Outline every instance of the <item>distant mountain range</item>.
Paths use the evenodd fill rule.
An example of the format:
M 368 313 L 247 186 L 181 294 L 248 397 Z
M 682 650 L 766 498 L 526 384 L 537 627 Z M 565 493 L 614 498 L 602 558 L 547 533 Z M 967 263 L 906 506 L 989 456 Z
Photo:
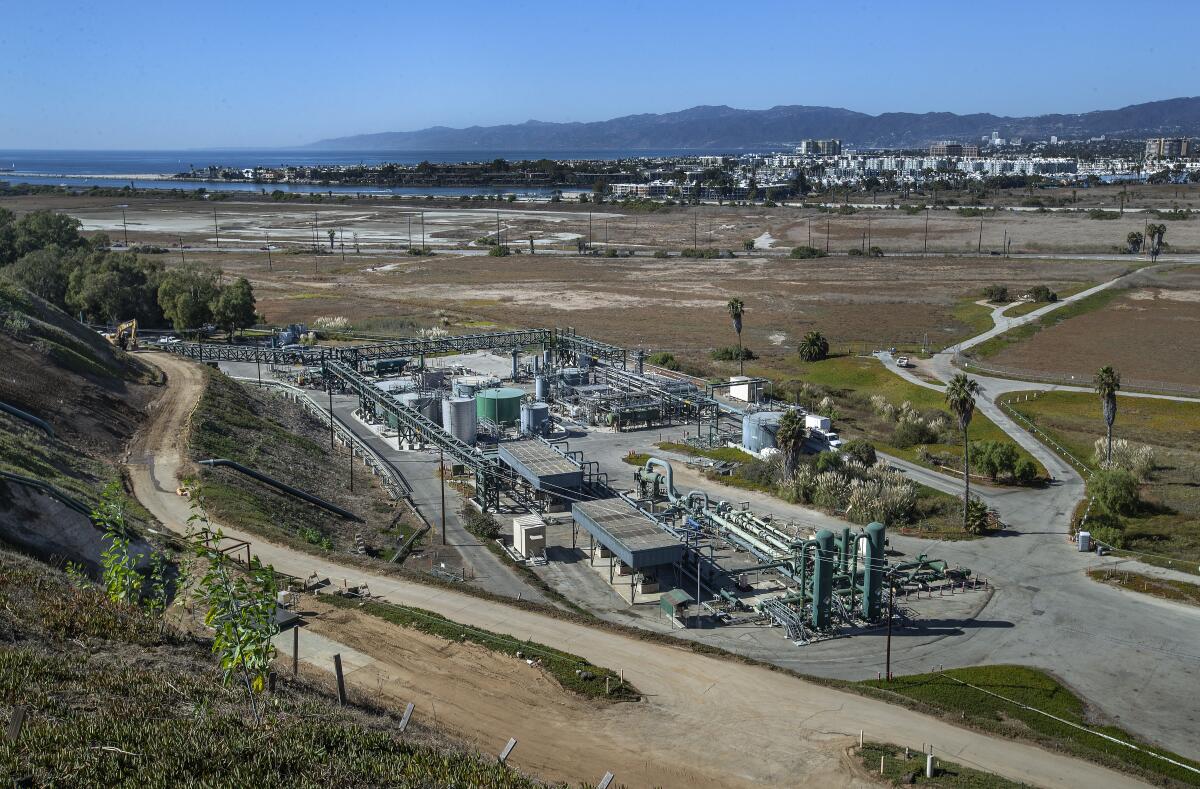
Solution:
M 867 114 L 839 108 L 794 105 L 747 111 L 726 106 L 700 106 L 673 113 L 631 115 L 598 122 L 555 123 L 530 120 L 524 123 L 459 129 L 440 126 L 415 131 L 366 134 L 321 140 L 306 147 L 330 150 L 393 150 L 397 151 L 446 150 L 514 151 L 683 149 L 734 151 L 745 148 L 781 147 L 808 138 L 836 138 L 861 147 L 913 147 L 948 138 L 970 143 L 997 130 L 1003 138 L 1047 139 L 1050 135 L 1073 139 L 1101 136 L 1132 138 L 1165 135 L 1200 135 L 1200 97 L 1170 99 L 1079 114 L 1056 114 L 1027 117 L 1005 117 L 985 113 L 962 115 L 947 112 Z

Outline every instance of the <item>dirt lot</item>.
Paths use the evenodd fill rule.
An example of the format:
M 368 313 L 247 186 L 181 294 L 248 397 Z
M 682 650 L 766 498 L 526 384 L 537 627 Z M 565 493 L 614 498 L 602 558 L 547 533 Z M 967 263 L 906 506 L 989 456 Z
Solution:
M 527 251 L 530 238 L 539 250 L 574 250 L 580 240 L 590 239 L 595 248 L 646 251 L 697 246 L 742 251 L 744 241 L 756 239 L 758 248 L 780 251 L 807 244 L 836 253 L 877 244 L 887 253 L 971 254 L 1002 250 L 1007 238 L 1013 252 L 1111 252 L 1124 245 L 1125 235 L 1153 221 L 1167 224 L 1166 240 L 1174 251 L 1200 250 L 1200 218 L 1162 219 L 1151 213 L 1129 212 L 1116 219 L 1091 219 L 1086 213 L 1040 212 L 1034 209 L 987 211 L 980 217 L 961 215 L 954 205 L 929 212 L 926 244 L 926 214 L 901 212 L 896 206 L 932 203 L 932 196 L 877 197 L 877 208 L 859 208 L 851 215 L 795 206 L 674 206 L 648 211 L 614 205 L 442 201 L 424 204 L 408 200 L 328 200 L 322 203 L 274 202 L 261 196 L 209 201 L 146 197 L 121 198 L 46 196 L 0 198 L 0 205 L 19 212 L 41 207 L 68 212 L 82 220 L 86 230 L 104 231 L 119 241 L 127 226 L 131 242 L 167 245 L 212 246 L 219 240 L 222 247 L 260 250 L 269 241 L 278 247 L 312 248 L 313 241 L 330 250 L 329 230 L 335 231 L 332 253 L 398 250 L 410 245 L 485 251 L 475 240 L 501 233 L 509 244 Z M 1145 195 L 1130 198 L 1129 206 L 1190 207 L 1196 200 L 1166 198 L 1144 186 Z M 1116 212 L 1115 192 L 1097 197 Z M 870 203 L 869 195 L 850 195 L 851 202 Z M 124 220 L 116 202 L 129 204 Z M 1197 190 L 1180 187 L 1180 195 L 1195 195 Z M 1022 202 L 1001 198 L 1001 204 Z
M 1005 349 L 990 360 L 997 364 L 1040 372 L 1077 374 L 1088 381 L 1098 367 L 1109 364 L 1121 371 L 1128 387 L 1137 381 L 1200 386 L 1200 366 L 1196 365 L 1195 352 L 1200 346 L 1200 272 L 1192 266 L 1139 275 L 1138 284 L 1102 308 L 1070 319 L 1039 332 L 1029 339 Z

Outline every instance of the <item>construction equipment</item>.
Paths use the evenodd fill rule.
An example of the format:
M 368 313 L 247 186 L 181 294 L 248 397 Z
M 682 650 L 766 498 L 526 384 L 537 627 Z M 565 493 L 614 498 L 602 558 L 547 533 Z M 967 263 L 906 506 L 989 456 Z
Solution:
M 103 334 L 104 338 L 109 342 L 123 350 L 130 351 L 136 351 L 138 348 L 138 340 L 137 336 L 138 328 L 138 323 L 137 319 L 133 319 L 118 324 L 114 332 Z

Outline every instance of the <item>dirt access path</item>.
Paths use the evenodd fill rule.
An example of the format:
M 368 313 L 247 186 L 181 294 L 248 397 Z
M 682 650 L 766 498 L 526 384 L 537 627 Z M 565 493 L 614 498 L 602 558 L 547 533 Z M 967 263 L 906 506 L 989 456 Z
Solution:
M 368 583 L 373 594 L 388 601 L 428 609 L 463 623 L 568 650 L 606 667 L 620 670 L 647 698 L 640 704 L 592 705 L 520 675 L 487 674 L 486 668 L 471 661 L 448 662 L 445 653 L 412 654 L 407 663 L 400 646 L 409 640 L 408 632 L 382 623 L 329 625 L 328 633 L 394 667 L 380 669 L 388 677 L 410 676 L 414 687 L 427 676 L 438 678 L 424 687 L 439 724 L 471 737 L 486 727 L 489 750 L 497 737 L 514 736 L 522 741 L 512 760 L 518 767 L 551 778 L 591 782 L 610 769 L 627 785 L 751 787 L 765 785 L 866 786 L 843 762 L 844 750 L 864 729 L 868 738 L 916 748 L 930 742 L 947 758 L 1020 781 L 1050 787 L 1146 785 L 1130 777 L 1033 746 L 980 734 L 898 707 L 799 680 L 781 672 L 696 654 L 679 647 L 648 642 L 443 589 L 379 576 L 270 543 L 226 527 L 228 537 L 252 540 L 255 553 L 281 571 L 303 577 L 316 571 L 320 576 Z M 146 359 L 167 372 L 167 387 L 131 450 L 130 469 L 135 495 L 169 530 L 184 530 L 187 503 L 175 493 L 183 437 L 203 384 L 198 369 L 186 359 L 148 354 Z M 413 688 L 399 687 L 395 695 L 410 698 Z

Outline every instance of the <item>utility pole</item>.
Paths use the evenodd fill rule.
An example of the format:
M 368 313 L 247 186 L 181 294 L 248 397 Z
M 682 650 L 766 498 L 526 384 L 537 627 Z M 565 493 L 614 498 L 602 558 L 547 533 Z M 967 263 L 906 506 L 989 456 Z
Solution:
M 213 208 L 213 215 L 215 238 L 215 244 L 217 249 L 219 249 L 219 226 L 217 218 L 217 211 L 215 205 Z
M 928 248 L 929 215 L 929 209 L 927 209 L 924 236 L 924 240 L 923 257 L 927 254 Z
M 1002 244 L 1002 249 L 1004 253 L 1005 257 L 1007 257 L 1008 243 L 1007 234 L 1007 230 L 1005 227 L 1004 234 Z
M 266 245 L 268 261 L 268 270 L 272 271 L 273 269 L 269 231 L 267 231 L 266 236 Z
M 411 242 L 412 238 L 411 218 L 412 218 L 410 213 L 407 218 L 407 223 L 408 229 L 406 239 L 407 237 L 407 248 L 410 252 L 412 248 Z
M 444 454 L 444 448 L 439 445 L 439 478 L 441 482 L 441 542 L 444 547 L 446 544 L 446 522 L 445 499 L 445 477 Z
M 184 251 L 184 246 L 183 241 L 181 236 L 178 237 L 181 259 L 181 264 L 186 265 L 186 259 Z
M 890 682 L 892 678 L 890 667 L 892 623 L 895 589 L 889 576 L 889 600 L 888 611 L 886 651 L 885 666 L 885 677 L 886 681 Z
M 693 248 L 698 250 L 698 209 L 695 209 L 693 213 L 694 219 L 694 243 Z
M 830 244 L 830 222 L 827 218 L 826 227 L 826 239 L 825 250 L 827 254 L 829 252 Z
M 980 223 L 978 240 L 977 249 L 977 254 L 981 254 L 982 239 L 983 227 L 983 221 L 981 218 Z
M 128 248 L 129 244 L 126 215 L 126 209 L 129 205 L 123 204 L 117 207 L 121 208 L 125 248 Z
M 426 240 L 425 230 L 424 211 L 421 211 L 420 214 L 421 236 L 421 253 L 424 254 L 425 252 Z
M 344 265 L 345 262 L 345 254 L 344 233 L 344 229 L 339 229 L 339 243 L 341 256 L 341 260 Z
M 332 381 L 323 363 L 323 374 L 328 394 L 328 406 L 330 422 L 330 442 L 331 452 L 335 447 L 335 438 L 334 415 L 332 396 Z
M 869 250 L 872 242 L 871 229 L 871 217 L 868 217 L 867 226 L 867 246 Z
M 354 453 L 353 440 L 349 438 L 347 442 L 349 461 L 349 490 L 352 494 L 354 491 Z

